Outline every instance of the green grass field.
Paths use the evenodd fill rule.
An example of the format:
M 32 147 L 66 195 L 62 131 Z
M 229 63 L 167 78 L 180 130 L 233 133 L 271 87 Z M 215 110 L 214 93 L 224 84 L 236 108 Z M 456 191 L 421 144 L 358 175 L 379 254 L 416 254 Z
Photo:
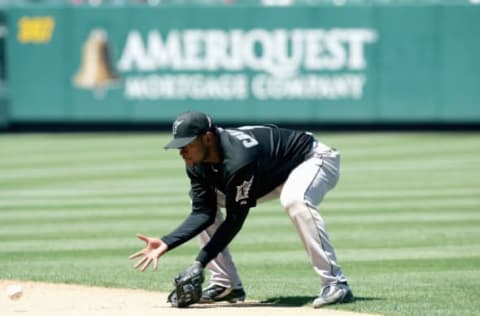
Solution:
M 188 184 L 178 152 L 162 150 L 169 136 L 165 134 L 2 134 L 0 138 L 0 279 L 17 279 L 98 285 L 109 287 L 127 287 L 166 291 L 170 289 L 173 276 L 193 261 L 197 253 L 198 241 L 194 240 L 162 257 L 158 272 L 141 273 L 132 269 L 134 263 L 126 258 L 144 245 L 134 237 L 138 233 L 160 237 L 177 226 L 189 211 Z M 318 138 L 342 152 L 342 176 L 339 185 L 325 199 L 321 211 L 325 219 L 339 259 L 357 297 L 357 302 L 334 307 L 338 309 L 393 315 L 477 315 L 480 308 L 480 160 L 480 133 L 320 133 Z M 307 304 L 319 290 L 317 280 L 293 226 L 276 200 L 254 208 L 231 247 L 249 298 L 295 305 Z

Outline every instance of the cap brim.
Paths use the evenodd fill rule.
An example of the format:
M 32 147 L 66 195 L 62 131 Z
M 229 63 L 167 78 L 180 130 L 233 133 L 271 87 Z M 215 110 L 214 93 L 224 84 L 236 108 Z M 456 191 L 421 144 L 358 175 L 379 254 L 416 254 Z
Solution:
M 193 136 L 193 137 L 174 138 L 171 142 L 164 146 L 165 149 L 181 148 L 189 144 L 193 141 L 194 141 L 197 136 Z

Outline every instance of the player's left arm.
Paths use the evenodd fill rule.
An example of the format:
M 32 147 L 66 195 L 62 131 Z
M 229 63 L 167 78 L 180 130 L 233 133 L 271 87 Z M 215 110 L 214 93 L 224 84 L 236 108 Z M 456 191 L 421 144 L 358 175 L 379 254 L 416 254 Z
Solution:
M 254 170 L 254 166 L 250 165 L 241 169 L 228 183 L 226 193 L 226 216 L 225 220 L 219 227 L 206 246 L 201 250 L 196 259 L 200 263 L 205 266 L 224 249 L 225 249 L 241 229 L 249 212 L 250 207 L 255 206 L 256 201 L 253 196 Z
M 240 230 L 249 212 L 249 208 L 243 207 L 232 210 L 233 209 L 227 209 L 227 213 L 225 221 L 220 225 L 215 233 L 212 237 L 208 244 L 201 250 L 196 259 L 196 261 L 200 262 L 204 267 L 224 249 L 226 248 Z

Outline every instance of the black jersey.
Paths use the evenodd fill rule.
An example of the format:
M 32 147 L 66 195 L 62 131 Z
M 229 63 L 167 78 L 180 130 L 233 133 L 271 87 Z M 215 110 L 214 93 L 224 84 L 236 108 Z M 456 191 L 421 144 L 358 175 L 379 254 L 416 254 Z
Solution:
M 268 193 L 286 180 L 290 172 L 303 161 L 312 148 L 313 138 L 310 134 L 279 128 L 275 126 L 247 126 L 236 129 L 218 129 L 221 152 L 224 161 L 217 165 L 206 164 L 196 165 L 187 169 L 187 173 L 192 181 L 192 188 L 191 195 L 194 207 L 216 209 L 216 201 L 212 199 L 204 199 L 207 190 L 214 194 L 214 187 L 225 194 L 227 198 L 227 208 L 234 207 L 238 204 L 242 205 L 255 206 L 256 200 Z M 200 185 L 194 185 L 196 181 Z
M 172 249 L 193 237 L 213 223 L 217 209 L 217 190 L 224 192 L 226 199 L 226 219 L 197 258 L 204 265 L 222 251 L 240 229 L 250 208 L 256 206 L 256 200 L 270 192 L 285 181 L 292 170 L 305 160 L 312 149 L 314 139 L 312 135 L 308 133 L 285 129 L 272 125 L 263 126 L 248 126 L 231 129 L 218 128 L 217 133 L 222 160 L 219 164 L 204 163 L 187 167 L 187 171 L 191 184 L 190 196 L 192 200 L 192 213 L 178 229 L 161 239 Z

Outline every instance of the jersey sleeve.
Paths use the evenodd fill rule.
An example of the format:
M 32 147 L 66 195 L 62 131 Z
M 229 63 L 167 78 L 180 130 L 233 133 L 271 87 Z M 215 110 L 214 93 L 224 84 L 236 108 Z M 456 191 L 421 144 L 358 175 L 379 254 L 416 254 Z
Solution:
M 217 207 L 217 198 L 215 188 L 213 184 L 209 184 L 204 177 L 201 177 L 198 172 L 192 169 L 188 168 L 187 173 L 190 179 L 190 186 L 191 186 L 189 194 L 192 204 L 192 211 L 203 211 L 207 210 L 210 211 L 215 212 Z
M 169 251 L 177 247 L 191 239 L 197 235 L 213 223 L 216 215 L 208 212 L 192 211 L 182 224 L 169 234 L 162 237 L 161 240 L 167 244 Z
M 192 211 L 182 224 L 169 234 L 161 238 L 168 246 L 168 249 L 171 250 L 191 239 L 197 235 L 213 223 L 215 218 L 217 209 L 216 204 L 216 195 L 214 187 L 210 185 L 200 176 L 192 170 L 187 169 L 187 173 L 190 179 L 191 185 L 190 196 L 192 204 Z

